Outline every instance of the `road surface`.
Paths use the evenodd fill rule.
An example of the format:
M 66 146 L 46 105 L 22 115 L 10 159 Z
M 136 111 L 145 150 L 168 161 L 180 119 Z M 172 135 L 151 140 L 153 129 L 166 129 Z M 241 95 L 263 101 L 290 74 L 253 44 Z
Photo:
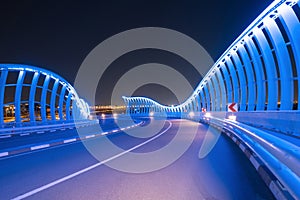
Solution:
M 179 125 L 183 126 L 184 133 L 188 135 L 191 128 L 197 128 L 197 133 L 192 144 L 180 158 L 170 165 L 162 169 L 146 173 L 126 173 L 111 168 L 95 159 L 84 146 L 82 142 L 78 142 L 40 150 L 0 159 L 0 199 L 48 199 L 81 199 L 109 199 L 116 200 L 141 199 L 145 200 L 158 199 L 186 200 L 205 199 L 213 200 L 240 199 L 273 199 L 272 195 L 247 158 L 240 150 L 226 135 L 222 134 L 211 152 L 204 159 L 199 159 L 198 155 L 200 147 L 208 130 L 208 126 L 191 121 L 170 119 L 166 121 L 159 133 L 165 132 L 149 142 L 145 143 L 150 138 L 136 138 L 121 132 L 107 136 L 112 142 L 125 150 L 135 147 L 131 152 L 142 153 L 158 150 L 168 144 L 175 136 Z M 161 120 L 151 120 L 147 119 L 143 126 L 161 124 Z M 101 127 L 104 129 L 110 129 L 115 126 L 113 119 Z M 103 137 L 93 139 L 87 142 L 101 142 Z M 115 159 L 122 159 L 122 155 L 111 158 L 106 162 L 111 162 Z M 145 132 L 140 134 L 149 134 Z

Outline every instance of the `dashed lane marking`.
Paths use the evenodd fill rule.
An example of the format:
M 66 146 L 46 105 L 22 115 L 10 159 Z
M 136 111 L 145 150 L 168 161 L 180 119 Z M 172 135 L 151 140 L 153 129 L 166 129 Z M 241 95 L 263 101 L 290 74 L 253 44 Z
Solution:
M 10 138 L 12 136 L 10 135 L 3 135 L 1 137 L 0 135 L 1 140 L 3 138 Z
M 1 154 L 0 152 L 0 157 L 3 157 L 8 155 L 10 153 L 6 152 L 2 152 Z
M 89 135 L 85 137 L 87 139 L 95 137 L 94 133 L 93 135 Z
M 49 146 L 51 145 L 49 144 L 42 144 L 44 145 L 40 145 L 34 146 L 29 149 L 34 150 L 50 147 Z
M 72 138 L 74 139 L 68 139 L 63 141 L 63 143 L 68 143 L 77 141 L 76 140 L 76 138 Z

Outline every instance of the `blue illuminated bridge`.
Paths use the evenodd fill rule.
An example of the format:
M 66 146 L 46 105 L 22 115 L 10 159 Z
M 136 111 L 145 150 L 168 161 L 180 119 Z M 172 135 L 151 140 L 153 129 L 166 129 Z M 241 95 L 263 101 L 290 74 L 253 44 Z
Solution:
M 172 106 L 164 105 L 145 97 L 123 97 L 126 107 L 125 114 L 113 114 L 93 115 L 88 104 L 84 100 L 68 82 L 58 75 L 38 67 L 16 64 L 0 64 L 0 71 L 0 179 L 0 199 L 146 199 L 170 199 L 174 200 L 217 199 L 223 200 L 232 199 L 300 199 L 300 106 L 299 102 L 300 70 L 300 2 L 296 0 L 276 0 L 242 33 L 214 64 L 189 98 L 181 104 Z

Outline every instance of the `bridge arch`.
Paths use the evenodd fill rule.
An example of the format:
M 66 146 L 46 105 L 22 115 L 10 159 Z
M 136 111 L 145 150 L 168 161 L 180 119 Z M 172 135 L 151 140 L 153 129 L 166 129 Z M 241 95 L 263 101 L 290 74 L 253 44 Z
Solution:
M 74 119 L 87 119 L 89 115 L 89 106 L 84 100 L 80 99 L 74 88 L 62 77 L 50 71 L 34 66 L 19 64 L 0 64 L 0 123 L 1 127 L 8 126 L 20 126 L 26 122 L 26 125 L 32 125 L 50 123 L 60 123 Z
M 215 63 L 199 84 L 192 95 L 184 102 L 177 106 L 175 110 L 172 107 L 171 112 L 175 112 L 177 109 L 182 112 L 198 111 L 204 109 L 208 111 L 226 111 L 228 103 L 237 103 L 239 111 L 275 111 L 300 110 L 300 105 L 298 102 L 300 98 L 299 88 L 300 84 L 299 78 L 300 74 L 300 0 L 276 0 L 253 21 L 250 25 L 230 46 Z M 162 105 L 156 102 L 151 104 L 147 103 L 152 101 L 143 101 L 156 108 L 153 110 L 169 110 L 170 107 Z

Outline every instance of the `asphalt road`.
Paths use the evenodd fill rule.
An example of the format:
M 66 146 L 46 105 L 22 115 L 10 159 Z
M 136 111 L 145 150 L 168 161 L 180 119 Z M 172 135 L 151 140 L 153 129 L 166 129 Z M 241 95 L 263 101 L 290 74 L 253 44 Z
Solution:
M 23 134 L 18 134 L 8 138 L 0 138 L 0 150 L 11 149 L 16 147 L 25 146 L 30 146 L 33 144 L 42 143 L 46 143 L 50 141 L 61 140 L 78 137 L 78 133 L 76 132 L 75 127 L 65 127 L 62 125 L 61 127 L 53 128 L 52 129 L 32 131 L 31 133 Z M 87 125 L 87 127 L 78 127 L 77 129 L 83 130 L 81 131 L 85 133 L 81 135 L 87 135 L 96 132 L 100 125 L 103 131 L 108 131 L 113 130 L 119 128 L 118 125 L 113 117 L 108 117 L 103 120 L 99 120 L 99 125 Z M 126 118 L 121 120 L 123 126 L 130 125 L 134 122 Z M 139 123 L 139 120 L 136 120 L 135 123 Z
M 225 135 L 221 135 L 211 152 L 205 157 L 200 160 L 198 153 L 208 130 L 208 126 L 185 120 L 168 120 L 163 125 L 161 120 L 146 121 L 145 126 L 157 127 L 162 124 L 161 130 L 154 135 L 140 128 L 130 131 L 131 136 L 123 132 L 104 137 L 93 139 L 85 142 L 85 144 L 106 152 L 102 160 L 95 159 L 81 142 L 77 142 L 0 159 L 0 199 L 38 199 L 111 199 L 115 200 L 142 199 L 146 200 L 155 199 L 190 200 L 202 199 L 219 200 L 234 199 L 273 199 L 272 195 L 247 158 L 233 142 Z M 121 160 L 124 164 L 119 168 L 125 168 L 129 166 L 142 166 L 140 162 L 135 163 L 131 160 L 126 163 L 126 156 L 130 153 L 142 154 L 157 151 L 169 144 L 176 136 L 180 125 L 187 138 L 192 137 L 191 132 L 196 129 L 196 134 L 191 145 L 180 158 L 170 165 L 156 171 L 144 173 L 131 173 L 119 171 L 106 165 Z M 103 149 L 106 139 L 123 149 L 123 153 Z M 102 124 L 102 129 L 112 129 L 113 123 Z M 178 144 L 186 142 L 184 137 L 179 139 Z M 146 138 L 143 136 L 151 136 Z

